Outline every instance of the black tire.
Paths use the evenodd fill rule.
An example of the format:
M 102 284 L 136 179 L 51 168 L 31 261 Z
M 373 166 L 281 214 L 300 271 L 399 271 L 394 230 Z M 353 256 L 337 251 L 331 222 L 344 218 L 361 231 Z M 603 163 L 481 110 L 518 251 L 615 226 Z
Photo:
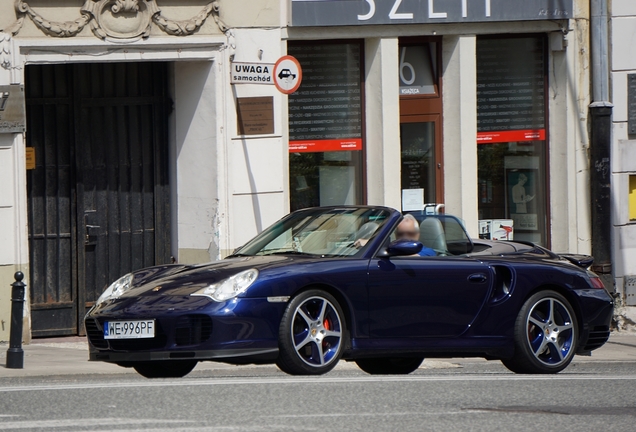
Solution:
M 197 363 L 195 360 L 164 360 L 160 361 L 137 362 L 132 366 L 139 374 L 147 378 L 181 378 L 188 374 L 193 370 Z
M 502 363 L 510 370 L 516 373 L 533 374 L 552 374 L 560 372 L 570 364 L 576 352 L 579 333 L 577 320 L 574 310 L 565 297 L 554 291 L 546 290 L 534 294 L 525 302 L 518 315 L 514 330 L 514 341 L 515 355 L 510 359 L 502 359 Z
M 358 367 L 368 374 L 375 375 L 385 374 L 386 375 L 404 375 L 416 371 L 422 363 L 424 359 L 423 357 L 405 357 L 403 358 L 367 358 L 354 360 L 358 366 Z
M 335 298 L 325 291 L 319 290 L 310 290 L 301 293 L 290 301 L 284 314 L 279 329 L 279 356 L 276 363 L 281 370 L 291 375 L 320 375 L 328 372 L 336 366 L 343 352 L 346 330 L 346 326 L 342 310 Z

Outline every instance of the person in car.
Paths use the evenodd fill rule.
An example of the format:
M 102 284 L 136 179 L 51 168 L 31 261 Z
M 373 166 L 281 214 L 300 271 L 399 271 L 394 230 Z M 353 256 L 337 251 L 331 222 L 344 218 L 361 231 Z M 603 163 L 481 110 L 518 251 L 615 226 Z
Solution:
M 415 217 L 410 214 L 406 214 L 398 225 L 396 231 L 396 237 L 398 240 L 402 240 L 419 241 L 420 234 L 420 230 L 418 222 Z M 436 252 L 432 249 L 425 246 L 423 246 L 422 250 L 416 255 L 423 256 L 437 256 Z
M 406 214 L 398 225 L 395 232 L 397 241 L 398 240 L 420 241 L 419 238 L 420 230 L 418 222 L 412 214 Z M 437 254 L 433 249 L 423 246 L 422 250 L 416 256 L 436 256 Z M 365 238 L 360 238 L 354 242 L 354 246 L 359 248 L 365 246 L 369 239 Z

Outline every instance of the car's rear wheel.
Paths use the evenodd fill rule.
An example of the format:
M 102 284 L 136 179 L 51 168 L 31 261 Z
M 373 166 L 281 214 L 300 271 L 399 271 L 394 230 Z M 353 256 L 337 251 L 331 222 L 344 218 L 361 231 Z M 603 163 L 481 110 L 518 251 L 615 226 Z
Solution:
M 180 378 L 186 375 L 192 371 L 196 365 L 198 361 L 190 360 L 163 360 L 161 361 L 137 362 L 132 366 L 139 374 L 147 378 Z
M 556 292 L 547 290 L 539 292 L 530 297 L 524 304 L 519 313 L 515 325 L 515 353 L 513 358 L 502 360 L 503 364 L 512 371 L 518 373 L 556 373 L 561 371 L 569 365 L 575 354 L 578 337 L 578 326 L 575 314 L 572 307 L 564 297 Z
M 277 360 L 278 367 L 285 372 L 294 375 L 314 375 L 323 374 L 334 368 L 338 362 L 342 354 L 344 346 L 345 324 L 342 310 L 335 298 L 323 290 L 309 290 L 298 295 L 290 301 L 284 314 L 279 329 L 279 356 Z
M 424 359 L 423 357 L 404 357 L 402 358 L 371 358 L 357 359 L 355 361 L 359 368 L 365 372 L 373 375 L 380 374 L 384 374 L 401 375 L 408 374 L 417 370 L 422 363 Z

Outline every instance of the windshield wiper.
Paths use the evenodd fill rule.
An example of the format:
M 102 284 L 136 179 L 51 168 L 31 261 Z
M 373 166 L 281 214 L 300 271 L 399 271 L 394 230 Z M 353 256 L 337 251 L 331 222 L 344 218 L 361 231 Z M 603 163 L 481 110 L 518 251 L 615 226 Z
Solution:
M 263 253 L 262 256 L 279 255 L 300 255 L 305 256 L 320 257 L 321 255 L 291 250 L 279 250 L 268 253 Z
M 244 257 L 249 257 L 254 255 L 238 253 L 236 254 L 232 254 L 226 257 L 227 258 Z

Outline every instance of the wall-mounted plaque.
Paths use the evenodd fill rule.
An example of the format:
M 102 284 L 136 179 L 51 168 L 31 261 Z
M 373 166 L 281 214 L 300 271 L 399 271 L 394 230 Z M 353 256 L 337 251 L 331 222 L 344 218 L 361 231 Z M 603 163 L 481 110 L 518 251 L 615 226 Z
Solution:
M 628 134 L 632 135 L 636 134 L 636 74 L 628 74 Z
M 249 135 L 274 134 L 274 108 L 273 97 L 259 97 L 237 98 L 237 113 L 238 135 Z
M 0 133 L 20 133 L 26 131 L 26 121 L 25 100 L 24 89 L 22 85 L 9 85 L 7 86 L 0 86 Z
M 36 169 L 36 155 L 35 148 L 33 147 L 26 147 L 25 149 L 26 165 L 26 169 L 28 170 L 32 170 Z

